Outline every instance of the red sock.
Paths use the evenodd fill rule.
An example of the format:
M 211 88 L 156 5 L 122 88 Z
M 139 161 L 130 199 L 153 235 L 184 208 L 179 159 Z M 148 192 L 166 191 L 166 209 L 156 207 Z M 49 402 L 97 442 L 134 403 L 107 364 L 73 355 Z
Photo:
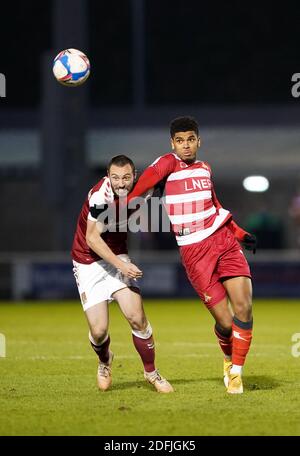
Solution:
M 155 351 L 154 340 L 152 334 L 149 338 L 145 339 L 140 338 L 133 334 L 132 335 L 134 344 L 136 349 L 140 356 L 144 366 L 144 370 L 147 372 L 153 372 L 155 369 Z
M 252 338 L 252 333 L 253 319 L 247 322 L 243 322 L 234 317 L 232 326 L 233 336 L 233 346 L 232 359 L 232 363 L 236 365 L 243 366 L 245 362 L 246 356 L 249 350 Z
M 231 357 L 232 353 L 232 331 L 223 330 L 220 326 L 216 324 L 214 328 L 214 331 L 218 339 L 221 350 L 223 351 L 224 355 L 229 356 Z
M 90 341 L 92 347 L 98 356 L 100 361 L 103 363 L 108 363 L 109 359 L 109 350 L 110 340 L 110 336 L 108 336 L 108 337 L 104 343 L 100 345 L 96 345 L 94 344 Z

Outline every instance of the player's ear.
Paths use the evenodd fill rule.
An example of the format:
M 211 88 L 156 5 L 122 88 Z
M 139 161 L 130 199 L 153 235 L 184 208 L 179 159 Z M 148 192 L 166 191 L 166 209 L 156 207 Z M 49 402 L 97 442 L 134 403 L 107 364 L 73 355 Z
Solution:
M 175 148 L 173 139 L 171 137 L 170 141 L 171 143 L 171 147 L 173 151 Z
M 199 148 L 201 144 L 201 139 L 199 136 L 198 139 L 197 144 Z

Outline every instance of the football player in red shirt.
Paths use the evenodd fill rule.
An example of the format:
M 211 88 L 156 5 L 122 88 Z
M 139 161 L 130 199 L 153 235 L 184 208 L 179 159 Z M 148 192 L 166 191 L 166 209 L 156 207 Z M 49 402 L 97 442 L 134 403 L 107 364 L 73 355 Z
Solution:
M 252 288 L 250 270 L 241 248 L 240 243 L 247 249 L 256 251 L 256 238 L 242 229 L 233 221 L 230 212 L 223 208 L 219 202 L 214 191 L 210 167 L 207 163 L 197 160 L 197 152 L 200 145 L 200 139 L 197 122 L 192 117 L 181 117 L 173 120 L 170 125 L 171 143 L 173 152 L 160 157 L 144 171 L 127 200 L 128 202 L 164 180 L 165 190 L 165 204 L 180 251 L 181 257 L 189 279 L 215 320 L 214 330 L 224 355 L 224 382 L 228 393 L 239 394 L 243 392 L 242 369 L 251 344 L 253 323 L 252 312 Z
M 167 380 L 161 377 L 155 366 L 155 350 L 151 326 L 145 314 L 139 289 L 136 280 L 142 276 L 142 271 L 130 261 L 127 249 L 127 229 L 120 229 L 120 219 L 109 220 L 107 225 L 106 216 L 109 205 L 115 208 L 115 201 L 127 195 L 133 187 L 135 179 L 135 168 L 133 163 L 127 156 L 121 155 L 113 158 L 108 165 L 108 174 L 97 183 L 90 191 L 79 216 L 72 249 L 74 273 L 83 308 L 86 316 L 89 328 L 89 339 L 92 347 L 100 359 L 97 374 L 97 382 L 100 390 L 105 391 L 110 387 L 112 382 L 111 369 L 113 354 L 109 348 L 110 344 L 110 337 L 108 332 L 109 322 L 109 302 L 113 300 L 117 301 L 121 310 L 131 327 L 134 345 L 143 362 L 145 379 L 155 387 L 158 392 L 165 393 L 173 392 L 173 388 Z

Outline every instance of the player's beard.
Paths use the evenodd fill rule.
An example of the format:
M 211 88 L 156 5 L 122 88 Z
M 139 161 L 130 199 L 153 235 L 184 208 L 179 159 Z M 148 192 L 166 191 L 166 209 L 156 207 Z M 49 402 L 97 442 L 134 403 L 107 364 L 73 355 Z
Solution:
M 182 159 L 183 162 L 189 165 L 194 163 L 196 161 L 196 157 L 192 158 Z
M 116 191 L 113 192 L 120 198 L 123 198 L 127 196 L 129 192 L 128 189 L 124 188 L 125 189 L 119 189 Z
M 197 152 L 192 152 L 187 156 L 186 157 L 184 151 L 180 151 L 179 153 L 176 153 L 179 158 L 185 163 L 189 165 L 194 163 L 196 161 L 197 157 Z
M 128 194 L 132 191 L 133 185 L 129 188 L 116 189 L 112 187 L 113 192 L 115 196 L 119 198 L 123 198 L 127 197 Z

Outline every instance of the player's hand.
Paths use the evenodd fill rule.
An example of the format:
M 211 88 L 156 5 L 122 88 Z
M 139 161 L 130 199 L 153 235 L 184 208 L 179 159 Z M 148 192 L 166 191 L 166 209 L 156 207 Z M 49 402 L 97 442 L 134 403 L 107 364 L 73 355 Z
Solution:
M 257 244 L 257 240 L 255 235 L 248 233 L 246 233 L 242 241 L 242 244 L 245 249 L 248 250 L 252 251 L 254 255 L 256 252 Z
M 142 277 L 143 276 L 143 272 L 136 266 L 132 263 L 124 262 L 123 263 L 119 268 L 120 272 L 125 276 L 132 279 L 137 279 Z

